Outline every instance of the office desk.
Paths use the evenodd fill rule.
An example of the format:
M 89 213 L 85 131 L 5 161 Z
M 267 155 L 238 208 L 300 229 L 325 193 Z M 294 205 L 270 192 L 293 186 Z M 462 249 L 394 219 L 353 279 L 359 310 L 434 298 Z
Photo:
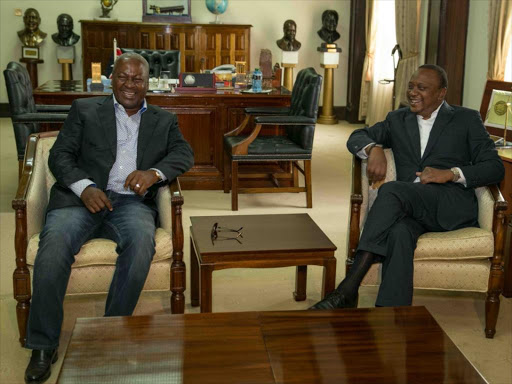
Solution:
M 179 126 L 185 138 L 191 145 L 195 154 L 195 166 L 180 178 L 182 189 L 223 189 L 223 134 L 237 127 L 244 118 L 244 108 L 259 106 L 290 106 L 291 93 L 286 88 L 276 89 L 271 94 L 243 94 L 237 91 L 216 91 L 204 93 L 191 92 L 181 93 L 148 93 L 146 97 L 148 103 L 155 105 L 175 113 L 178 117 Z M 83 88 L 82 81 L 74 80 L 69 81 L 53 80 L 42 85 L 34 90 L 34 99 L 37 104 L 53 104 L 70 105 L 72 101 L 78 98 L 106 95 L 112 92 L 110 88 L 106 89 L 102 92 L 89 92 Z M 280 172 L 284 173 L 283 186 L 293 185 L 293 177 L 288 166 L 280 166 L 276 164 L 269 166 L 272 172 Z M 271 182 L 263 179 L 247 181 L 246 186 L 271 186 Z M 281 130 L 275 127 L 270 127 L 262 130 L 262 134 L 270 135 L 283 134 Z M 56 127 L 47 127 L 47 131 Z M 253 167 L 259 165 L 247 165 Z M 241 173 L 245 172 L 243 167 Z

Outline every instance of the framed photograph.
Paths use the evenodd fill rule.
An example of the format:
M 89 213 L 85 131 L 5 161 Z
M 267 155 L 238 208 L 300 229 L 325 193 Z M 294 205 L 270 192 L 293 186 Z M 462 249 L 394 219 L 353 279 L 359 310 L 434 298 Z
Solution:
M 143 4 L 143 22 L 159 22 L 166 23 L 170 22 L 177 23 L 191 23 L 191 0 L 142 0 Z
M 29 59 L 39 59 L 39 48 L 37 47 L 33 47 L 23 46 L 22 49 L 22 58 Z

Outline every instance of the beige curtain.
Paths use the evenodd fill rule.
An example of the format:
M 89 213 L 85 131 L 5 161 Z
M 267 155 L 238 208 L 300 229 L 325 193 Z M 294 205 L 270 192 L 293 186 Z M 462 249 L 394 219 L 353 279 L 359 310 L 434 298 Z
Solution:
M 420 16 L 421 0 L 395 0 L 396 34 L 397 38 L 397 42 L 400 46 L 403 55 L 398 65 L 395 86 L 395 108 L 399 108 L 400 102 L 406 102 L 406 88 L 411 76 L 418 67 L 419 51 L 419 38 Z
M 489 40 L 488 48 L 489 46 L 488 57 L 489 57 L 487 78 L 491 80 L 504 80 L 506 62 L 510 45 L 512 26 L 512 0 L 494 0 L 489 2 L 488 42 Z
M 366 54 L 364 62 L 362 74 L 361 89 L 359 108 L 359 120 L 364 120 L 367 115 L 367 112 L 371 82 L 374 72 L 374 58 L 376 41 L 377 21 L 377 17 L 374 17 L 375 4 L 375 0 L 366 0 L 366 16 L 365 20 L 366 42 Z

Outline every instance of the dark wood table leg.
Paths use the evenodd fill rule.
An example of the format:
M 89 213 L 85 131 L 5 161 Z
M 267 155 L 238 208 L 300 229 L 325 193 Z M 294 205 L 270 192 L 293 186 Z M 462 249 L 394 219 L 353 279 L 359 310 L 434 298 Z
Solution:
M 295 301 L 304 301 L 306 298 L 307 275 L 307 265 L 303 265 L 301 266 L 297 266 L 296 269 L 296 285 L 295 289 L 294 296 Z
M 200 288 L 201 293 L 200 304 L 200 312 L 203 313 L 208 312 L 212 312 L 212 281 L 213 265 L 200 265 L 200 281 L 201 279 Z
M 191 306 L 195 307 L 199 306 L 200 299 L 199 296 L 199 264 L 192 237 L 190 237 L 190 266 L 191 266 L 190 270 L 191 292 Z
M 322 298 L 323 298 L 335 289 L 336 267 L 336 260 L 335 257 L 324 260 L 323 283 Z

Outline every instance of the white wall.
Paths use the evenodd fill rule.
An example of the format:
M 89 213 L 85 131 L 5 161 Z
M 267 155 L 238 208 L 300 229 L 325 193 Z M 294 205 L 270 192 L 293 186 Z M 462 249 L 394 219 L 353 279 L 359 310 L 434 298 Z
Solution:
M 479 110 L 487 78 L 488 62 L 488 23 L 489 1 L 471 0 L 470 2 L 468 32 L 466 46 L 465 72 L 463 98 L 463 106 Z
M 282 27 L 285 20 L 292 19 L 297 23 L 297 38 L 302 44 L 299 54 L 299 65 L 294 74 L 301 68 L 312 66 L 320 73 L 324 73 L 319 64 L 319 53 L 315 50 L 322 42 L 316 32 L 321 26 L 321 13 L 327 9 L 335 9 L 340 17 L 338 28 L 341 37 L 337 42 L 342 49 L 339 68 L 334 71 L 334 106 L 346 106 L 347 73 L 350 8 L 350 0 L 230 0 L 227 11 L 219 18 L 225 23 L 252 24 L 251 37 L 251 61 L 253 68 L 259 63 L 259 53 L 262 48 L 271 49 L 274 63 L 280 59 L 280 50 L 274 42 L 282 37 Z M 14 17 L 14 8 L 20 8 L 24 11 L 31 7 L 38 9 L 42 19 L 40 29 L 48 35 L 41 47 L 41 57 L 45 62 L 38 65 L 39 85 L 49 80 L 61 78 L 61 69 L 56 59 L 56 45 L 51 38 L 51 34 L 57 32 L 56 17 L 62 13 L 68 13 L 74 18 L 74 32 L 81 35 L 79 20 L 90 20 L 101 14 L 100 1 L 94 0 L 0 0 L 0 66 L 3 70 L 10 61 L 18 61 L 21 56 L 21 43 L 18 38 L 16 32 L 24 28 L 22 17 Z M 111 16 L 121 21 L 142 21 L 142 0 L 120 0 L 111 12 Z M 192 0 L 191 9 L 193 23 L 208 23 L 216 17 L 206 9 L 204 0 Z M 74 79 L 82 79 L 81 40 L 76 46 L 76 59 L 73 68 Z M 0 103 L 7 103 L 7 98 L 3 75 L 1 76 L 0 95 Z

